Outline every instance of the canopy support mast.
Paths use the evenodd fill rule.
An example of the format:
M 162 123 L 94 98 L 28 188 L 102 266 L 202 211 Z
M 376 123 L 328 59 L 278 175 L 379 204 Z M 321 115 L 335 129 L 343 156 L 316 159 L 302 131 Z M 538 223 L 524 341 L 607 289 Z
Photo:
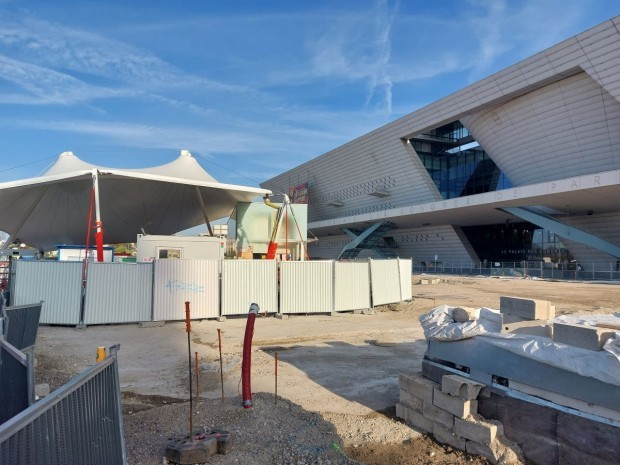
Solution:
M 195 186 L 195 191 L 205 220 L 209 233 L 210 236 L 214 236 L 214 234 L 209 220 L 204 202 L 201 194 L 199 186 Z
M 97 262 L 104 262 L 103 249 L 103 231 L 100 210 L 99 189 L 98 176 L 98 172 L 95 168 L 92 173 L 94 189 L 95 197 L 95 218 L 96 234 L 95 234 L 97 254 Z

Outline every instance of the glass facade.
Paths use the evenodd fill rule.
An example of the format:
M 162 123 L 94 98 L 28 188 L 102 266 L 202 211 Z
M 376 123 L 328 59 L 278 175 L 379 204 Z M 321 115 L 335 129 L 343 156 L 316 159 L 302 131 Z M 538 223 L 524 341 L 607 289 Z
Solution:
M 470 135 L 460 122 L 456 121 L 415 137 L 410 142 L 444 199 L 448 199 L 492 191 L 513 187 L 509 180 Z
M 527 222 L 462 227 L 462 230 L 481 261 L 486 262 L 543 261 L 549 263 L 569 263 L 572 257 L 557 236 L 549 231 Z
M 455 121 L 414 137 L 410 142 L 444 199 L 449 199 L 504 189 L 513 187 L 511 182 L 469 133 L 460 121 Z M 571 255 L 555 235 L 532 224 L 525 222 L 512 223 L 465 227 L 461 228 L 469 242 L 483 262 L 543 261 L 550 263 L 570 263 Z

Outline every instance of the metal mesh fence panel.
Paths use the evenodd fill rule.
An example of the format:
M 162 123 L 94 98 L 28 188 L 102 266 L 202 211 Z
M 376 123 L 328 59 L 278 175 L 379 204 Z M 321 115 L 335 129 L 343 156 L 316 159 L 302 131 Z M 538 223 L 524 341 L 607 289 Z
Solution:
M 126 462 L 117 360 L 115 355 L 87 370 L 37 403 L 0 426 L 0 463 L 15 465 L 120 465 Z
M 6 332 L 5 336 L 7 341 L 17 349 L 22 350 L 34 346 L 37 334 L 42 305 L 39 303 L 37 304 L 12 307 L 6 307 L 3 311 L 5 315 Z
M 16 350 L 12 350 L 3 339 L 0 343 L 0 394 L 3 398 L 0 402 L 0 425 L 29 407 L 30 404 L 29 399 L 29 388 L 28 383 L 31 378 L 27 375 L 29 367 L 24 354 Z M 0 460 L 0 463 L 11 463 Z

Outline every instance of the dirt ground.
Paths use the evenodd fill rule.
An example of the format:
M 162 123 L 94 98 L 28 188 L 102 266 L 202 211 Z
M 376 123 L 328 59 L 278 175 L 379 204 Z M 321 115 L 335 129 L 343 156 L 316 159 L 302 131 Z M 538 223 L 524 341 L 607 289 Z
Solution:
M 427 464 L 432 465 L 487 464 L 485 459 L 464 454 L 415 431 L 395 418 L 395 405 L 398 400 L 398 374 L 419 371 L 426 344 L 418 319 L 420 315 L 441 304 L 459 306 L 499 308 L 500 295 L 510 295 L 549 300 L 556 306 L 556 314 L 616 313 L 620 299 L 620 283 L 561 282 L 542 280 L 442 276 L 439 284 L 420 285 L 418 276 L 413 276 L 413 301 L 375 308 L 374 312 L 307 315 L 297 315 L 282 319 L 262 315 L 257 318 L 253 337 L 252 374 L 253 409 L 242 409 L 240 394 L 241 357 L 246 317 L 230 318 L 221 322 L 206 320 L 192 322 L 191 354 L 199 359 L 199 394 L 193 404 L 194 427 L 209 430 L 217 428 L 232 432 L 233 440 L 229 453 L 213 457 L 212 463 L 225 464 Z M 140 328 L 137 324 L 92 326 L 84 329 L 50 326 L 40 328 L 36 349 L 36 382 L 59 386 L 94 362 L 97 347 L 120 343 L 119 362 L 128 460 L 130 464 L 161 464 L 168 438 L 187 434 L 189 427 L 188 345 L 184 322 L 169 322 L 160 327 Z M 222 335 L 221 376 L 218 346 L 218 328 Z M 278 376 L 276 397 L 276 354 Z

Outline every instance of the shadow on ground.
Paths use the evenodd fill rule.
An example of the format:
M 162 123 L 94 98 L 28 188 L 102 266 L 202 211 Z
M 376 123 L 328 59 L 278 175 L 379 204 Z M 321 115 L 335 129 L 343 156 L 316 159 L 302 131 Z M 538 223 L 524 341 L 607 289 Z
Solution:
M 394 406 L 398 402 L 399 392 L 398 381 L 400 373 L 409 373 L 419 370 L 426 347 L 426 340 L 402 343 L 382 343 L 370 340 L 360 345 L 355 345 L 338 341 L 329 341 L 319 346 L 315 345 L 309 346 L 299 345 L 280 352 L 279 347 L 265 347 L 261 349 L 271 355 L 278 350 L 279 360 L 288 363 L 306 373 L 308 377 L 324 388 L 349 401 L 356 402 L 376 411 L 380 411 Z

